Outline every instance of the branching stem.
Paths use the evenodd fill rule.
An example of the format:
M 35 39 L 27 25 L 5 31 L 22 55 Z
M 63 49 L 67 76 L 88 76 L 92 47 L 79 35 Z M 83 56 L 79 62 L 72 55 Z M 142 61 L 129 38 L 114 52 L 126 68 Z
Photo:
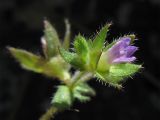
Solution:
M 71 89 L 80 81 L 84 81 L 82 82 L 87 81 L 93 77 L 93 74 L 89 72 L 86 72 L 76 71 L 74 75 L 73 75 L 71 79 L 71 83 L 69 84 L 67 80 L 66 83 L 67 86 L 68 84 Z M 42 117 L 38 120 L 49 120 L 54 119 L 55 116 L 58 111 L 59 111 L 58 108 L 57 108 L 53 106 L 51 106 L 46 112 L 43 116 L 42 114 Z

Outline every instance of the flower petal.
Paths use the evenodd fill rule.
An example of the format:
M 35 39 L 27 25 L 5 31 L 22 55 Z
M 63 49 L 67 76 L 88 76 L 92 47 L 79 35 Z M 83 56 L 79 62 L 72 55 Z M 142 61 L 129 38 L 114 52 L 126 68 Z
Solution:
M 128 46 L 129 45 L 131 41 L 131 38 L 129 37 L 124 37 L 120 39 L 122 40 L 121 41 L 125 42 Z
M 125 57 L 122 57 L 118 58 L 112 61 L 112 63 L 121 63 L 128 62 L 132 62 L 136 60 L 136 57 L 127 57 L 129 58 Z
M 128 47 L 131 41 L 132 40 L 128 37 L 123 37 L 125 38 L 121 38 L 114 44 L 116 45 L 114 45 L 107 51 L 111 52 L 115 52 L 120 50 L 121 49 Z
M 133 55 L 138 49 L 138 47 L 134 46 L 129 46 L 126 48 L 127 54 L 126 56 L 129 57 Z
M 124 50 L 129 46 L 131 39 L 132 38 L 126 37 L 122 37 L 124 38 L 120 38 L 108 51 L 108 59 L 109 63 L 112 63 L 112 61 L 123 56 L 127 56 L 127 51 Z

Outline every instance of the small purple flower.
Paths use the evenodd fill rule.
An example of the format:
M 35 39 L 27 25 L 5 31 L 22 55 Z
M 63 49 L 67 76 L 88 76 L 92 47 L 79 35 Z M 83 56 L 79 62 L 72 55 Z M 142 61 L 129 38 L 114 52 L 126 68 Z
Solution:
M 123 37 L 119 39 L 108 51 L 108 57 L 107 55 L 108 59 L 108 61 L 110 64 L 119 63 L 132 62 L 137 58 L 133 56 L 132 56 L 138 48 L 136 46 L 132 46 L 130 45 L 131 39 L 132 38 L 127 37 Z

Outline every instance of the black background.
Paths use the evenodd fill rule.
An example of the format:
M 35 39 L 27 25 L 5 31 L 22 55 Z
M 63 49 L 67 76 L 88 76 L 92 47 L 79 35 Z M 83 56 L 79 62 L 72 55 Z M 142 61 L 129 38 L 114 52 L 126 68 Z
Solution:
M 57 80 L 52 80 L 41 75 L 21 69 L 19 65 L 10 55 L 5 46 L 11 46 L 25 49 L 33 52 L 37 54 L 41 54 L 40 38 L 43 34 L 43 19 L 48 18 L 57 29 L 61 38 L 63 38 L 64 32 L 64 18 L 68 18 L 72 25 L 72 37 L 76 34 L 81 33 L 88 37 L 95 33 L 101 26 L 107 22 L 113 22 L 113 25 L 110 30 L 108 38 L 110 42 L 114 38 L 130 33 L 136 33 L 138 40 L 135 45 L 139 47 L 139 50 L 136 55 L 138 59 L 137 63 L 143 64 L 144 69 L 139 73 L 133 77 L 135 79 L 128 79 L 124 85 L 124 89 L 120 91 L 111 87 L 105 86 L 93 80 L 90 84 L 97 90 L 97 96 L 92 99 L 92 101 L 84 104 L 77 102 L 71 109 L 57 115 L 55 120 L 133 120 L 160 120 L 160 63 L 160 4 L 160 0 L 0 0 L 0 120 L 37 120 L 48 107 L 53 93 L 56 89 L 54 86 L 58 84 Z M 77 109 L 81 112 L 77 112 L 73 109 Z

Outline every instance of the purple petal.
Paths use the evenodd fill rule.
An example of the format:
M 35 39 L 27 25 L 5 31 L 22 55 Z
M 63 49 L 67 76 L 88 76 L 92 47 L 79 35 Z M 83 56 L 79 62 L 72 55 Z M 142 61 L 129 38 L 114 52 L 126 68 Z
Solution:
M 123 37 L 119 39 L 119 43 L 120 41 L 123 45 L 127 46 L 130 45 L 131 39 L 130 37 Z
M 120 57 L 122 58 L 118 58 L 112 61 L 112 63 L 121 63 L 128 62 L 132 62 L 136 60 L 136 57 L 131 57 L 125 58 L 127 57 Z
M 109 60 L 110 62 L 117 58 L 124 56 L 128 55 L 127 54 L 127 51 L 125 51 L 125 47 L 126 49 L 129 45 L 131 40 L 129 37 L 122 37 L 124 38 L 120 38 L 115 44 L 116 45 L 114 45 L 108 50 L 108 54 Z
M 131 38 L 127 37 L 123 37 L 119 39 L 108 51 L 108 57 L 107 55 L 108 63 L 112 64 L 115 63 L 133 62 L 136 58 L 136 57 L 132 56 L 134 53 L 138 48 L 135 46 L 130 46 Z
M 129 57 L 133 55 L 138 49 L 138 47 L 134 46 L 129 46 L 126 48 L 127 54 L 126 56 Z

